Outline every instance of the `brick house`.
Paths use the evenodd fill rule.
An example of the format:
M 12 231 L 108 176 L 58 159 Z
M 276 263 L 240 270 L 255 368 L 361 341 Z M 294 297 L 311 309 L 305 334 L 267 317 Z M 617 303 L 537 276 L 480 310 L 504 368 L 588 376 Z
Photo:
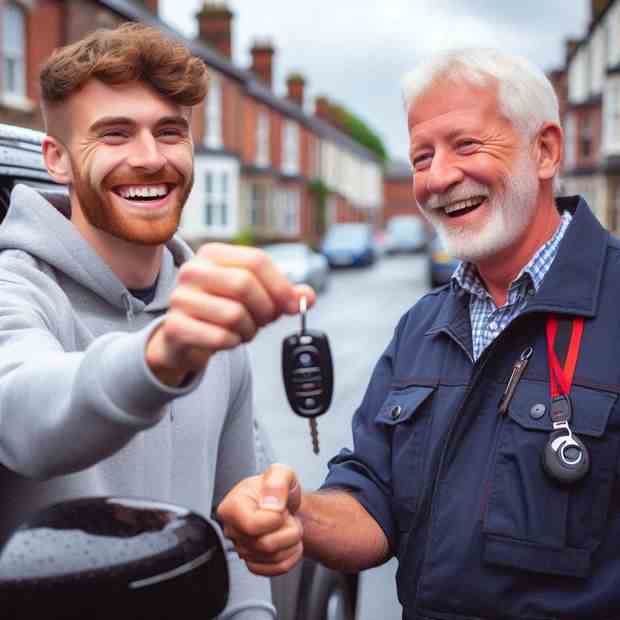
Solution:
M 568 194 L 580 194 L 584 196 L 603 225 L 615 232 L 620 232 L 620 0 L 591 0 L 591 15 L 587 31 L 581 39 L 565 41 L 566 55 L 564 66 L 549 75 L 559 97 L 561 115 L 565 136 L 565 151 L 561 176 L 562 192 Z
M 0 0 L 2 62 L 0 72 L 0 121 L 42 129 L 37 90 L 38 67 L 54 48 L 74 41 L 96 28 L 113 26 L 125 21 L 140 21 L 156 27 L 187 44 L 205 61 L 210 73 L 210 88 L 206 101 L 193 112 L 192 125 L 195 144 L 195 184 L 184 211 L 179 232 L 194 244 L 210 239 L 232 239 L 248 229 L 257 240 L 304 239 L 315 242 L 328 222 L 356 219 L 380 220 L 382 201 L 382 167 L 375 156 L 317 115 L 303 112 L 304 80 L 300 75 L 290 77 L 287 98 L 279 98 L 272 92 L 271 75 L 275 49 L 271 42 L 257 42 L 252 51 L 252 67 L 244 70 L 232 62 L 232 13 L 224 2 L 207 1 L 197 15 L 199 37 L 190 41 L 157 18 L 158 0 Z M 326 204 L 321 204 L 312 188 L 318 181 L 328 190 Z

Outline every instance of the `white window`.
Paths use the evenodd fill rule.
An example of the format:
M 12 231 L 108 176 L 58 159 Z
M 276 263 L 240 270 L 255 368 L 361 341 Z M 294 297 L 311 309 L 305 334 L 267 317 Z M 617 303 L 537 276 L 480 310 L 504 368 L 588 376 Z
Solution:
M 208 170 L 205 175 L 205 224 L 209 227 L 225 228 L 229 226 L 230 198 L 230 188 L 229 173 L 225 171 L 217 173 Z
M 604 124 L 603 131 L 605 150 L 607 153 L 620 151 L 620 80 L 616 79 L 608 79 L 603 102 L 603 122 Z
M 296 189 L 289 189 L 286 193 L 286 200 L 284 212 L 282 215 L 282 227 L 284 233 L 295 235 L 299 234 L 300 230 L 300 192 Z
M 286 174 L 297 174 L 299 171 L 299 128 L 297 124 L 293 122 L 287 121 L 284 126 L 284 131 L 282 169 Z
M 216 149 L 221 148 L 223 143 L 222 118 L 222 88 L 220 79 L 211 73 L 206 101 L 205 114 L 206 129 L 204 141 L 207 147 Z
M 564 168 L 570 169 L 574 167 L 575 163 L 575 123 L 574 118 L 570 113 L 566 115 L 564 123 Z
M 257 122 L 257 131 L 256 142 L 257 146 L 255 162 L 257 166 L 265 167 L 270 165 L 270 129 L 269 114 L 266 110 L 261 110 L 258 115 Z
M 261 228 L 265 226 L 267 222 L 267 187 L 258 183 L 254 183 L 251 187 L 251 193 L 250 214 L 252 227 L 256 227 Z
M 26 83 L 25 74 L 26 70 L 25 59 L 25 17 L 23 9 L 11 2 L 5 4 L 2 13 L 2 19 L 3 89 L 3 94 L 21 97 L 26 97 Z

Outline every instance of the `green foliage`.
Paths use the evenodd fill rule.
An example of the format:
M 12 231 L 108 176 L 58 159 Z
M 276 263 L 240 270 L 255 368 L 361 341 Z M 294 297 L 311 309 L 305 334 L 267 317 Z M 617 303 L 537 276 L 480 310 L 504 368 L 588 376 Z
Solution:
M 256 246 L 256 239 L 253 231 L 251 227 L 246 227 L 239 232 L 236 236 L 232 238 L 231 242 L 237 245 L 252 246 Z
M 384 163 L 388 160 L 388 153 L 380 137 L 360 118 L 344 107 L 338 104 L 330 104 L 330 115 L 337 126 L 354 140 L 377 155 L 381 162 Z
M 312 211 L 314 215 L 314 229 L 319 236 L 321 236 L 325 233 L 327 221 L 327 199 L 330 193 L 330 191 L 326 184 L 320 179 L 315 179 L 308 182 L 308 189 L 314 200 L 315 207 Z

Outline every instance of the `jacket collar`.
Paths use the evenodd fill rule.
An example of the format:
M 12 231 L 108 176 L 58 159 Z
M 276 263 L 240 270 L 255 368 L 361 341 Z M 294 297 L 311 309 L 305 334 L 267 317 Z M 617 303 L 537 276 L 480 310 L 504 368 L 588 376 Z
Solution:
M 573 216 L 570 224 L 560 244 L 557 255 L 545 277 L 539 290 L 530 300 L 524 312 L 549 312 L 592 317 L 596 315 L 608 241 L 610 233 L 602 227 L 582 197 L 573 196 L 555 199 L 559 212 L 569 210 Z M 447 284 L 448 292 L 431 328 L 426 333 L 431 334 L 446 330 L 471 350 L 471 329 L 468 310 L 467 295 L 454 290 L 451 286 Z

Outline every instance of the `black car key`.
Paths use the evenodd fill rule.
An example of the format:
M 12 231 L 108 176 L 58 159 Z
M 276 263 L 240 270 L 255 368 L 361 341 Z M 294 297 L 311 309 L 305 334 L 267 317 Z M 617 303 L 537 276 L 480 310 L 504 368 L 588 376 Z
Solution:
M 286 393 L 290 406 L 297 415 L 308 418 L 314 453 L 319 454 L 318 428 L 316 418 L 326 412 L 331 402 L 333 391 L 333 364 L 328 340 L 326 334 L 320 331 L 306 329 L 307 298 L 302 297 L 300 301 L 301 331 L 285 338 L 282 347 L 282 370 Z

